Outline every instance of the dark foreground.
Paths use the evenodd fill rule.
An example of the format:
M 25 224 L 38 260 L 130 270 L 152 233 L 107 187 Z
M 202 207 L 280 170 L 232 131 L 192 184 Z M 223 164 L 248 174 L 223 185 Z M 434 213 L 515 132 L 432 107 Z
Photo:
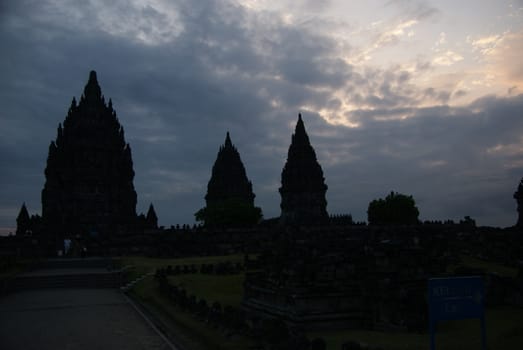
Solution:
M 48 289 L 22 292 L 9 295 L 0 299 L 0 350 L 21 349 L 139 349 L 174 349 L 159 336 L 138 313 L 119 290 L 113 289 Z

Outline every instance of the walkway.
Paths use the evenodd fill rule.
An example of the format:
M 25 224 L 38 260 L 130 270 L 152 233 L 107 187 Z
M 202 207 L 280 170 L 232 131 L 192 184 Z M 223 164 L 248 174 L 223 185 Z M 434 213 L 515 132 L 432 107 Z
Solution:
M 56 266 L 46 266 L 29 274 L 24 274 L 24 278 L 34 278 L 36 282 L 29 283 L 30 288 L 0 298 L 0 350 L 36 349 L 43 350 L 60 349 L 108 349 L 177 350 L 151 324 L 134 306 L 119 288 L 67 288 L 67 283 L 59 288 L 52 289 L 47 281 L 42 288 L 38 280 L 42 278 L 57 279 L 70 283 L 63 275 L 72 275 L 81 280 L 89 278 L 96 269 L 86 266 L 82 268 L 70 268 L 72 264 L 62 264 L 60 271 L 52 269 Z M 107 272 L 98 270 L 102 275 Z M 71 286 L 78 286 L 76 281 Z
M 0 300 L 0 349 L 4 350 L 17 349 L 87 349 L 156 349 L 172 349 L 144 320 L 128 302 L 120 291 L 115 289 L 48 289 L 22 292 L 10 295 Z

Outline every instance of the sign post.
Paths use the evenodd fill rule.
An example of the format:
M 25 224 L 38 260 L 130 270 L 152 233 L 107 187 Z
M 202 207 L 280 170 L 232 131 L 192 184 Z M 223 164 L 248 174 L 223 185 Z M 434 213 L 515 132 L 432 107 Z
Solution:
M 433 278 L 428 280 L 429 327 L 430 335 L 430 344 L 431 350 L 435 350 L 435 327 L 438 321 L 477 318 L 481 319 L 481 327 L 482 349 L 486 350 L 486 337 L 484 313 L 484 287 L 482 277 L 471 276 L 473 277 Z

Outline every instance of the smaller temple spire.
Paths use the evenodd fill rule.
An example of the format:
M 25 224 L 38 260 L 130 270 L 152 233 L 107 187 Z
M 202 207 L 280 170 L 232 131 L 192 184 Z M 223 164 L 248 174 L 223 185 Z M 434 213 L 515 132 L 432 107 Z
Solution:
M 28 211 L 24 201 L 21 208 L 16 220 L 17 224 L 17 228 L 16 233 L 18 235 L 25 235 L 30 227 L 30 219 Z
M 517 202 L 518 220 L 516 224 L 516 226 L 521 227 L 523 227 L 523 177 L 520 182 L 516 192 L 514 193 L 513 197 L 516 201 Z
M 227 132 L 224 144 L 220 146 L 207 188 L 207 193 L 205 197 L 206 202 L 206 206 L 198 211 L 195 215 L 197 221 L 203 221 L 206 226 L 236 226 L 251 225 L 257 223 L 262 216 L 261 209 L 254 206 L 254 200 L 255 196 L 252 190 L 252 183 L 248 180 L 244 166 L 242 162 L 238 151 L 231 141 L 230 133 Z
M 148 210 L 146 217 L 146 223 L 148 227 L 148 228 L 157 229 L 158 227 L 158 219 L 156 214 L 154 208 L 153 204 L 151 203 Z

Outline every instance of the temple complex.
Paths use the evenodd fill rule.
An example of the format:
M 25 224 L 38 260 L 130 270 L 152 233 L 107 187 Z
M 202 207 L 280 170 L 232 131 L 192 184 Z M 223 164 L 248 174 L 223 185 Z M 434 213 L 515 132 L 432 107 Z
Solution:
M 328 216 L 326 208 L 327 204 L 325 196 L 328 187 L 325 183 L 322 169 L 316 158 L 315 152 L 309 141 L 301 115 L 299 114 L 298 121 L 296 125 L 295 132 L 292 136 L 292 141 L 289 148 L 287 161 L 282 171 L 281 180 L 282 185 L 279 190 L 281 197 L 281 213 L 280 222 L 283 224 L 297 224 L 312 225 L 325 224 L 328 220 Z
M 202 209 L 195 214 L 197 220 L 204 221 L 206 226 L 238 226 L 256 224 L 261 218 L 261 209 L 254 206 L 254 200 L 255 196 L 252 189 L 252 184 L 247 177 L 246 172 L 238 151 L 232 143 L 229 133 L 227 131 L 225 142 L 220 148 L 215 162 L 212 169 L 212 174 L 207 187 L 207 193 L 205 197 L 206 203 L 206 207 Z
M 97 80 L 96 72 L 91 71 L 88 82 L 78 104 L 74 97 L 63 125 L 59 123 L 56 140 L 50 143 L 45 174 L 46 181 L 42 193 L 42 219 L 46 232 L 55 236 L 57 241 L 66 236 L 106 236 L 125 232 L 136 220 L 136 207 L 137 197 L 133 183 L 134 173 L 130 146 L 125 141 L 123 128 L 119 122 L 110 100 L 106 103 Z

